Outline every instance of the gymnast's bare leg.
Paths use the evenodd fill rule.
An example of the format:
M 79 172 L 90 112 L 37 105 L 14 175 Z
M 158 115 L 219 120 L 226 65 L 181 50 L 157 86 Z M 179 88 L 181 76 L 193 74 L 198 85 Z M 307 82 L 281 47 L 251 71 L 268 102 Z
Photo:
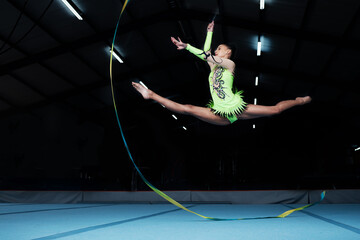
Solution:
M 294 100 L 288 100 L 282 101 L 273 106 L 268 106 L 258 105 L 248 104 L 246 109 L 244 110 L 242 114 L 238 116 L 238 119 L 252 119 L 262 117 L 270 116 L 279 114 L 288 109 L 299 105 L 303 105 L 311 102 L 311 100 L 312 100 L 310 96 L 306 96 L 304 97 L 298 97 Z
M 168 109 L 173 112 L 181 114 L 190 115 L 195 117 L 205 122 L 217 125 L 226 125 L 230 124 L 229 120 L 220 116 L 216 115 L 212 112 L 210 108 L 202 107 L 186 104 L 180 104 L 168 99 L 163 97 L 148 89 L 144 87 L 138 83 L 132 82 L 133 87 L 142 95 L 144 99 L 151 99 L 163 105 Z

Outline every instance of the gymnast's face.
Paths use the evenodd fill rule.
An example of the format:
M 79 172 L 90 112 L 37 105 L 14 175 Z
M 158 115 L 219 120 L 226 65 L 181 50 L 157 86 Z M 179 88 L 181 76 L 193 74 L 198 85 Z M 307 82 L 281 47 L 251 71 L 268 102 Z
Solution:
M 230 48 L 229 48 L 225 45 L 224 44 L 220 44 L 215 51 L 215 56 L 217 56 L 221 58 L 225 58 L 229 59 L 231 56 L 231 52 L 232 52 Z

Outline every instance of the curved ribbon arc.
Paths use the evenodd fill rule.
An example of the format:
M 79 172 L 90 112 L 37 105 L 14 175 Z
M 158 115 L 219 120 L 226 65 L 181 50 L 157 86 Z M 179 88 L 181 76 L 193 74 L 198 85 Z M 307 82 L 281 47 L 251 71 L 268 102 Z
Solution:
M 123 6 L 119 17 L 116 26 L 111 48 L 110 61 L 110 75 L 111 91 L 114 108 L 117 121 L 122 138 L 129 157 L 133 164 L 137 172 L 146 185 L 156 193 L 163 198 L 174 205 L 186 211 L 196 215 L 202 218 L 211 220 L 220 221 L 243 220 L 257 219 L 280 218 L 284 218 L 292 213 L 314 205 L 320 202 L 325 197 L 325 190 L 322 194 L 321 200 L 318 202 L 311 204 L 298 208 L 287 211 L 277 216 L 267 217 L 240 218 L 234 219 L 218 218 L 208 217 L 195 212 L 187 208 L 158 189 L 154 186 L 145 178 L 136 164 L 132 156 L 125 138 L 123 130 L 120 122 L 116 104 L 115 97 L 113 81 L 112 66 L 112 61 L 114 45 L 119 24 L 121 18 L 126 7 L 130 0 L 126 0 Z

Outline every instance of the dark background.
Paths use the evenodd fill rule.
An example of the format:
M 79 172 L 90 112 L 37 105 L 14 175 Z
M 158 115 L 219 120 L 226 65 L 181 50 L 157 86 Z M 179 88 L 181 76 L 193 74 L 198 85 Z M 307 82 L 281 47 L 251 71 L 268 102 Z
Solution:
M 356 0 L 266 0 L 265 10 L 259 11 L 259 2 L 254 0 L 158 0 L 154 1 L 131 0 L 120 23 L 115 49 L 124 61 L 123 65 L 113 61 L 117 105 L 122 126 L 134 159 L 148 180 L 163 190 L 317 189 L 332 188 L 360 188 L 360 151 L 355 151 L 360 145 L 360 90 L 359 86 L 360 26 L 360 2 Z M 11 0 L 0 2 L 0 189 L 64 190 L 148 190 L 136 173 L 125 150 L 116 120 L 109 85 L 109 51 L 116 22 L 124 1 L 112 0 L 103 1 L 75 0 L 71 1 L 83 14 L 84 21 L 77 20 L 59 0 Z M 170 112 L 152 101 L 145 101 L 131 88 L 131 81 L 142 81 L 150 88 L 163 96 L 182 103 L 205 106 L 210 97 L 207 80 L 208 68 L 206 64 L 185 51 L 177 51 L 170 41 L 170 36 L 180 36 L 183 41 L 201 48 L 205 37 L 207 24 L 217 12 L 212 48 L 225 41 L 237 44 L 235 86 L 244 91 L 245 101 L 253 103 L 255 97 L 260 105 L 273 105 L 282 100 L 308 95 L 314 97 L 311 104 L 294 108 L 274 117 L 243 121 L 224 127 L 210 125 L 191 117 L 177 115 L 176 121 Z M 261 57 L 255 56 L 258 36 L 264 44 Z M 254 86 L 255 76 L 259 76 L 259 86 Z

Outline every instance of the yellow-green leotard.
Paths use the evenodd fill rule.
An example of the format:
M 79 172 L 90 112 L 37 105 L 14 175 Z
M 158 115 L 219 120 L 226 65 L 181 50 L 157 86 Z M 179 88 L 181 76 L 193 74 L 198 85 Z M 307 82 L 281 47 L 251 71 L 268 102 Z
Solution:
M 242 91 L 233 91 L 233 81 L 234 77 L 232 73 L 227 69 L 221 66 L 216 65 L 212 70 L 209 76 L 209 83 L 210 91 L 212 99 L 207 106 L 211 108 L 215 114 L 228 118 L 232 122 L 237 119 L 236 115 L 240 115 L 244 111 L 246 107 L 246 103 L 242 100 Z
M 247 104 L 243 100 L 241 95 L 243 91 L 237 91 L 233 89 L 234 74 L 227 69 L 219 65 L 215 65 L 212 69 L 208 78 L 209 82 L 210 91 L 212 99 L 207 106 L 212 109 L 215 114 L 225 117 L 232 123 L 237 120 L 237 116 L 241 114 L 245 109 Z M 193 47 L 189 43 L 186 48 L 186 49 L 203 60 L 205 60 L 204 58 L 205 52 L 209 51 L 211 42 L 212 32 L 208 32 L 203 51 Z

